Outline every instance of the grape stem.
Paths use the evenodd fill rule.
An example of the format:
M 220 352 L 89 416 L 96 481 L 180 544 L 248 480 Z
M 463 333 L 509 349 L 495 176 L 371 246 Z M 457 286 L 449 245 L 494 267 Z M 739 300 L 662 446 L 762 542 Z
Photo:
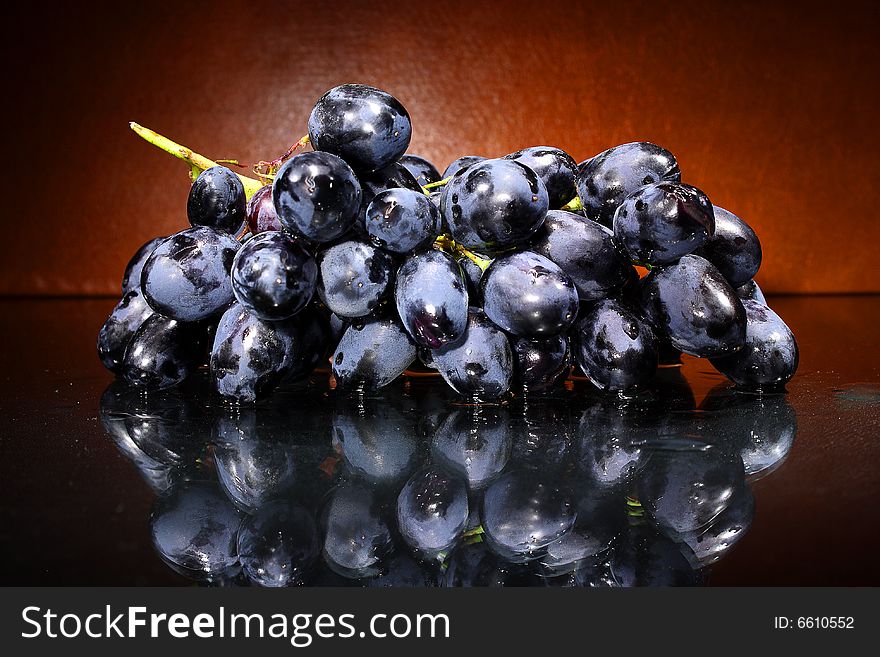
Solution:
M 571 211 L 578 211 L 584 209 L 584 207 L 579 196 L 575 196 L 572 200 L 562 207 L 562 210 Z
M 452 176 L 451 176 L 444 179 L 427 184 L 422 187 L 423 193 L 428 194 L 435 189 L 444 186 L 451 180 Z
M 474 253 L 457 243 L 448 235 L 444 234 L 439 236 L 434 243 L 436 247 L 458 258 L 465 257 L 474 262 L 483 272 L 488 268 L 492 261 L 482 257 Z
M 196 153 L 189 148 L 181 145 L 157 133 L 134 122 L 130 122 L 131 129 L 142 138 L 153 145 L 187 163 L 190 167 L 190 177 L 194 181 L 201 172 L 212 167 L 219 166 L 218 162 Z M 261 181 L 236 173 L 244 187 L 248 200 L 265 184 Z

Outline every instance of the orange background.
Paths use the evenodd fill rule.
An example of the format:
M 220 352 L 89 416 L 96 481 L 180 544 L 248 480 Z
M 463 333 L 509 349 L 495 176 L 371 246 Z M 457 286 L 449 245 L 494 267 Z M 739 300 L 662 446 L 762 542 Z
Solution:
M 0 294 L 116 294 L 127 258 L 144 240 L 185 228 L 186 168 L 138 139 L 126 125 L 133 119 L 212 157 L 234 157 L 246 162 L 276 157 L 305 132 L 309 110 L 321 92 L 341 82 L 364 82 L 389 90 L 407 106 L 415 125 L 411 151 L 428 157 L 440 168 L 462 153 L 499 156 L 531 144 L 563 147 L 579 160 L 618 143 L 650 139 L 677 154 L 685 180 L 702 188 L 715 203 L 736 212 L 756 229 L 764 245 L 764 264 L 757 278 L 766 290 L 778 292 L 880 292 L 880 278 L 870 272 L 880 240 L 876 198 L 878 163 L 878 3 L 680 2 L 384 2 L 254 2 L 217 0 L 209 3 L 90 3 L 88 10 L 49 2 L 8 10 L 4 22 L 3 160 L 6 177 L 5 247 L 0 264 Z

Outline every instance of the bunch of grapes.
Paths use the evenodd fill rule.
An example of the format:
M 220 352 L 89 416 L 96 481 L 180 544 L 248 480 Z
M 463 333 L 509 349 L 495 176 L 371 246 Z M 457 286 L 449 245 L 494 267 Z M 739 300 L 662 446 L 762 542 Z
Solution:
M 203 170 L 193 184 L 186 207 L 191 228 L 144 244 L 128 264 L 123 281 L 123 297 L 99 332 L 98 348 L 103 364 L 132 384 L 156 389 L 174 386 L 208 361 L 214 388 L 223 398 L 250 403 L 286 381 L 304 378 L 328 358 L 338 387 L 363 390 L 384 387 L 413 367 L 433 368 L 459 394 L 484 399 L 500 398 L 513 388 L 544 391 L 571 373 L 573 364 L 600 390 L 627 391 L 650 382 L 662 360 L 686 354 L 706 358 L 739 387 L 763 390 L 783 387 L 797 369 L 798 349 L 792 332 L 768 306 L 754 278 L 762 259 L 756 233 L 736 215 L 712 204 L 703 191 L 682 182 L 679 166 L 671 152 L 648 142 L 634 142 L 612 148 L 580 163 L 559 148 L 531 147 L 494 160 L 470 155 L 455 160 L 442 174 L 426 159 L 406 153 L 413 132 L 408 112 L 395 97 L 369 86 L 349 84 L 331 89 L 317 101 L 307 123 L 311 148 L 278 161 L 249 199 L 242 177 L 220 165 Z

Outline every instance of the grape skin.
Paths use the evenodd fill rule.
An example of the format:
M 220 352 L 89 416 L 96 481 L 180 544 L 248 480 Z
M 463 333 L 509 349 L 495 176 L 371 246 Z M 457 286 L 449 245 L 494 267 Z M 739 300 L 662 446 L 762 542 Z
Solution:
M 239 234 L 245 225 L 247 200 L 242 182 L 229 168 L 221 166 L 215 166 L 201 172 L 191 187 L 187 203 L 187 213 L 191 226 L 205 226 L 234 235 Z
M 578 170 L 575 160 L 567 153 L 557 148 L 546 146 L 537 146 L 523 149 L 507 155 L 505 159 L 516 160 L 533 170 L 544 183 L 548 193 L 549 207 L 553 209 L 560 208 L 576 197 L 577 192 L 575 183 Z
M 404 327 L 418 346 L 434 349 L 456 341 L 463 335 L 468 322 L 468 296 L 461 269 L 452 257 L 440 251 L 430 250 L 410 256 L 398 271 L 395 287 L 395 300 L 397 309 Z
M 140 289 L 142 270 L 145 263 L 155 249 L 160 244 L 168 237 L 166 236 L 160 236 L 152 239 L 142 245 L 134 254 L 126 266 L 122 281 L 122 295 L 124 296 L 132 290 Z
M 394 277 L 395 264 L 389 255 L 373 246 L 356 241 L 345 241 L 328 248 L 319 255 L 320 281 L 318 290 L 322 300 L 333 313 L 343 318 L 353 318 L 364 317 L 375 311 L 383 300 L 390 292 Z
M 144 265 L 141 278 L 141 288 L 148 303 L 157 312 L 169 318 L 187 322 L 202 320 L 217 313 L 233 300 L 232 284 L 229 275 L 233 260 L 241 245 L 230 235 L 205 226 L 182 231 L 173 235 L 160 244 L 149 257 Z
M 762 258 L 762 250 L 757 235 L 743 220 L 721 207 L 713 206 L 715 229 L 714 234 L 705 245 L 695 252 L 713 263 L 733 287 L 739 287 L 746 284 L 757 274 Z
M 575 321 L 579 307 L 578 294 L 573 282 L 555 263 L 540 255 L 527 251 L 523 251 L 494 260 L 481 279 L 481 293 L 486 314 L 494 323 L 507 332 L 521 337 L 546 338 L 563 332 Z
M 398 188 L 385 190 L 376 195 L 370 203 L 366 211 L 366 228 L 371 241 L 374 245 L 398 254 L 405 254 L 429 247 L 440 233 L 442 225 L 439 209 L 429 198 L 419 191 Z
M 391 318 L 352 324 L 347 328 L 338 345 L 332 359 L 332 370 L 338 386 L 345 388 L 361 388 L 374 389 L 384 387 L 398 377 L 417 357 L 416 347 L 400 324 Z
M 441 177 L 439 172 L 433 164 L 426 159 L 417 155 L 409 154 L 405 154 L 399 160 L 399 164 L 405 167 L 411 173 L 421 187 L 439 181 Z
M 120 374 L 126 350 L 136 332 L 154 312 L 146 302 L 138 289 L 133 289 L 124 295 L 100 329 L 97 342 L 98 355 L 103 365 L 112 372 Z

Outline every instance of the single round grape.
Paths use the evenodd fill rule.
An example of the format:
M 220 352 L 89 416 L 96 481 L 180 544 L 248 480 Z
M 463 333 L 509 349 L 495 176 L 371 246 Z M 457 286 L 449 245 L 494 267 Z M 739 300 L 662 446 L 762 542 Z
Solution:
M 631 264 L 621 254 L 614 243 L 613 234 L 609 229 L 596 222 L 566 211 L 551 210 L 530 249 L 556 263 L 575 283 L 580 301 L 591 301 L 605 298 L 625 284 L 632 269 Z
M 546 390 L 569 372 L 571 363 L 571 353 L 569 349 L 568 338 L 564 335 L 558 335 L 543 339 L 512 338 L 511 342 L 514 358 L 514 381 L 529 392 L 538 392 Z
M 717 562 L 735 546 L 749 530 L 754 520 L 755 505 L 754 498 L 749 486 L 742 486 L 735 494 L 733 499 L 725 510 L 706 528 L 684 534 L 681 539 L 693 552 L 700 565 L 705 567 Z
M 216 314 L 234 299 L 229 273 L 240 244 L 230 235 L 205 226 L 185 230 L 173 235 L 157 246 L 144 265 L 141 278 L 141 286 L 145 299 L 156 312 L 169 318 L 186 322 L 198 321 Z
M 654 325 L 667 336 L 674 347 L 687 354 L 703 357 L 713 357 L 735 352 L 745 344 L 746 316 L 743 304 L 729 284 L 713 265 L 701 257 L 691 254 L 682 257 L 677 263 L 654 269 L 642 282 L 644 308 Z
M 642 445 L 644 441 L 639 434 L 644 430 L 647 439 L 658 434 L 658 426 L 652 415 L 637 408 L 628 412 L 626 405 L 622 409 L 616 398 L 602 398 L 582 413 L 577 429 L 579 452 L 577 458 L 578 471 L 598 488 L 615 488 L 629 483 L 645 462 L 645 454 Z
M 500 475 L 510 458 L 512 438 L 507 410 L 499 407 L 476 406 L 469 408 L 454 408 L 435 432 L 431 446 L 431 452 L 436 461 L 452 472 L 465 478 L 470 488 L 474 490 L 481 489 Z
M 250 403 L 272 391 L 282 380 L 294 361 L 298 350 L 294 321 L 274 322 L 262 320 L 252 311 L 240 304 L 234 304 L 223 314 L 217 327 L 211 352 L 210 367 L 214 388 L 222 396 L 240 402 Z
M 515 160 L 493 159 L 483 161 L 458 171 L 446 186 L 441 199 L 441 213 L 455 241 L 467 248 L 492 254 L 522 244 L 534 235 L 544 222 L 549 203 L 546 186 L 533 170 Z
M 283 426 L 284 418 L 267 412 L 266 408 L 250 407 L 232 407 L 217 417 L 212 436 L 213 449 L 212 454 L 219 484 L 232 502 L 241 510 L 253 514 L 273 500 L 290 496 L 304 466 L 297 460 L 296 447 L 292 444 L 289 429 Z
M 360 174 L 359 178 L 362 190 L 362 197 L 357 220 L 352 228 L 355 234 L 364 239 L 369 240 L 366 225 L 366 219 L 368 208 L 376 196 L 390 189 L 407 189 L 423 195 L 421 187 L 411 173 L 402 165 L 396 162 L 377 171 L 367 174 Z
M 594 304 L 579 320 L 573 332 L 575 347 L 575 357 L 582 370 L 594 385 L 603 390 L 626 390 L 648 382 L 655 374 L 658 364 L 658 343 L 650 326 L 635 312 L 618 300 L 606 300 Z
M 578 171 L 576 162 L 569 154 L 557 148 L 546 146 L 537 146 L 523 149 L 506 156 L 504 158 L 518 161 L 533 170 L 544 183 L 548 193 L 549 207 L 554 209 L 563 207 L 577 195 L 576 178 Z
M 553 484 L 545 482 L 527 472 L 510 472 L 493 483 L 485 492 L 482 509 L 482 525 L 491 548 L 502 557 L 514 562 L 529 561 L 540 557 L 546 547 L 570 531 L 576 519 L 577 511 L 569 495 Z
M 279 231 L 283 229 L 283 225 L 279 219 L 274 204 L 272 190 L 272 185 L 267 185 L 256 191 L 247 204 L 246 213 L 246 218 L 250 233 L 254 235 L 269 231 Z
M 766 299 L 759 285 L 753 280 L 751 280 L 736 288 L 736 293 L 739 298 L 743 300 L 749 299 L 767 305 Z
M 334 450 L 341 454 L 350 471 L 358 477 L 379 484 L 388 484 L 400 481 L 410 474 L 417 464 L 419 454 L 415 422 L 385 401 L 352 406 L 350 399 L 344 398 L 334 410 L 331 420 L 332 445 Z
M 347 328 L 335 351 L 332 361 L 333 374 L 339 386 L 345 388 L 363 388 L 372 389 L 384 387 L 401 375 L 417 356 L 416 347 L 398 321 L 391 319 L 383 319 L 353 324 Z
M 399 159 L 399 163 L 407 169 L 414 177 L 421 187 L 437 181 L 441 179 L 439 172 L 433 164 L 426 159 L 417 155 L 409 154 L 405 154 Z
M 438 469 L 429 467 L 416 472 L 405 484 L 397 499 L 397 520 L 399 531 L 406 542 L 417 552 L 427 556 L 434 556 L 451 548 L 464 528 L 468 517 L 468 499 L 467 488 L 460 479 L 452 477 Z
M 564 332 L 575 321 L 579 306 L 578 294 L 572 279 L 557 265 L 543 256 L 528 251 L 524 251 L 495 259 L 483 275 L 481 282 L 481 293 L 486 314 L 490 320 L 504 330 L 520 337 L 545 338 Z
M 317 557 L 319 544 L 315 523 L 310 513 L 300 506 L 283 500 L 277 500 L 262 507 L 244 521 L 238 535 L 238 553 L 244 572 L 253 583 L 265 587 L 285 587 L 301 585 L 307 573 Z
M 272 231 L 257 235 L 246 243 L 237 253 L 231 269 L 232 287 L 236 300 L 261 319 L 273 321 L 290 318 L 307 306 L 315 292 L 318 273 L 318 267 L 313 257 L 299 244 L 282 231 Z
M 360 184 L 352 170 L 345 161 L 330 153 L 316 151 L 302 153 L 294 156 L 283 165 L 275 176 L 272 194 L 274 206 L 280 223 L 287 229 L 312 241 L 321 243 L 333 240 L 344 234 L 353 224 L 360 208 L 362 195 Z
M 119 374 L 121 370 L 126 350 L 134 335 L 142 325 L 154 312 L 146 302 L 138 288 L 127 292 L 115 307 L 99 331 L 97 342 L 98 355 L 103 365 L 110 371 Z
M 203 348 L 204 332 L 200 326 L 183 323 L 158 314 L 154 314 L 147 318 L 131 338 L 122 363 L 121 374 L 130 384 L 152 389 L 161 389 L 173 386 L 181 382 L 198 367 Z
M 713 263 L 734 288 L 747 284 L 756 274 L 760 266 L 762 258 L 762 249 L 757 236 L 751 227 L 734 214 L 718 206 L 713 206 L 715 231 L 713 235 L 704 246 L 695 252 Z
M 157 237 L 143 244 L 134 254 L 126 266 L 122 281 L 122 292 L 123 296 L 132 290 L 136 289 L 140 290 L 142 270 L 145 263 L 157 246 L 163 242 L 167 237 Z
M 204 226 L 235 235 L 242 231 L 245 223 L 247 199 L 242 182 L 231 170 L 223 166 L 215 166 L 201 172 L 191 187 L 187 203 L 187 213 L 191 226 Z
M 724 375 L 739 386 L 748 389 L 780 389 L 795 375 L 799 361 L 799 350 L 794 334 L 779 316 L 765 305 L 753 300 L 746 300 L 742 302 L 746 313 L 745 343 L 740 351 L 724 356 L 711 359 L 712 364 Z
M 399 188 L 386 190 L 376 195 L 370 203 L 366 211 L 366 229 L 373 244 L 386 250 L 403 254 L 429 247 L 441 231 L 441 219 L 439 210 L 424 193 Z
M 481 156 L 467 155 L 458 158 L 449 164 L 441 176 L 441 179 L 445 179 L 455 175 L 459 171 L 472 165 L 486 160 L 487 158 Z
M 343 318 L 355 318 L 367 316 L 376 310 L 384 299 L 390 293 L 393 280 L 395 264 L 388 254 L 370 245 L 355 241 L 347 241 L 335 245 L 319 254 L 320 282 L 318 290 L 322 300 L 331 311 Z
M 694 251 L 709 241 L 715 230 L 713 206 L 704 193 L 694 187 L 680 183 L 664 181 L 647 185 L 638 189 L 624 199 L 614 215 L 613 226 L 615 240 L 634 262 L 653 265 L 668 264 Z
M 358 578 L 375 576 L 381 573 L 382 562 L 393 549 L 393 539 L 389 527 L 382 518 L 374 489 L 353 481 L 344 484 L 335 490 L 324 511 L 323 518 L 324 533 L 323 556 L 328 566 L 343 577 Z
M 378 170 L 395 162 L 405 153 L 410 143 L 412 128 L 408 112 L 398 100 L 386 92 L 362 84 L 343 84 L 328 91 L 316 102 L 308 121 L 308 128 L 311 144 L 317 150 L 326 151 L 339 156 L 357 170 L 370 172 Z
M 430 250 L 409 257 L 399 269 L 395 286 L 395 303 L 403 325 L 417 345 L 434 349 L 456 341 L 464 334 L 468 317 L 468 295 L 460 267 L 452 257 L 440 251 Z
M 625 198 L 641 186 L 662 181 L 680 182 L 681 174 L 675 158 L 670 152 L 654 144 L 646 142 L 633 142 L 611 148 L 580 164 L 577 180 L 577 189 L 587 217 L 611 228 L 615 211 Z
M 680 534 L 696 531 L 707 526 L 727 508 L 739 488 L 744 486 L 744 469 L 742 460 L 735 454 L 731 454 L 721 446 L 706 443 L 701 449 L 675 450 L 657 450 L 652 453 L 649 461 L 638 477 L 638 498 L 645 509 L 661 528 Z
M 513 359 L 511 347 L 505 334 L 490 321 L 482 310 L 472 307 L 468 311 L 468 323 L 464 335 L 458 341 L 446 345 L 432 352 L 435 365 L 446 382 L 460 394 L 489 398 L 497 398 L 509 390 L 513 373 Z
M 190 576 L 213 578 L 226 576 L 238 569 L 237 536 L 241 521 L 241 517 L 235 508 L 219 490 L 215 483 L 204 481 L 183 481 L 158 497 L 153 507 L 150 523 L 152 541 L 160 556 L 177 569 Z

